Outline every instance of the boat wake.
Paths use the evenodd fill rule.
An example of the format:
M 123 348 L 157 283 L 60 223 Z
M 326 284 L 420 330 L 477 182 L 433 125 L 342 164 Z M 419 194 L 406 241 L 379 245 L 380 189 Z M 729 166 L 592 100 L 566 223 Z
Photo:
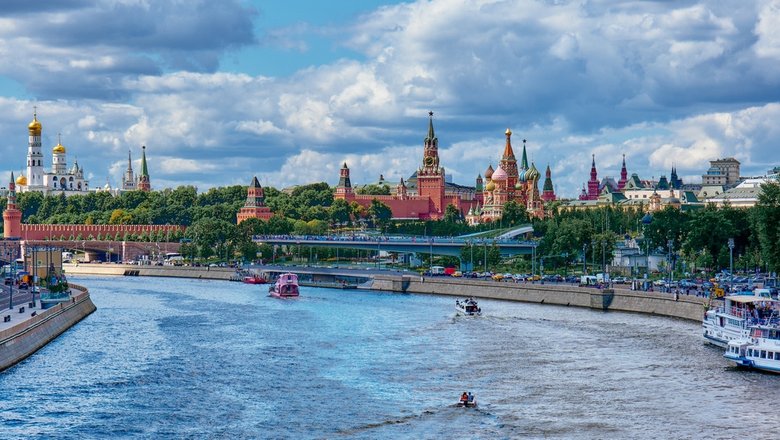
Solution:
M 364 434 L 368 431 L 373 431 L 378 430 L 395 425 L 417 425 L 444 419 L 445 421 L 452 420 L 462 417 L 495 417 L 490 412 L 480 407 L 470 408 L 466 408 L 460 407 L 455 403 L 437 410 L 425 410 L 418 414 L 411 414 L 374 423 L 369 423 L 346 429 L 339 430 L 338 434 L 349 436 Z

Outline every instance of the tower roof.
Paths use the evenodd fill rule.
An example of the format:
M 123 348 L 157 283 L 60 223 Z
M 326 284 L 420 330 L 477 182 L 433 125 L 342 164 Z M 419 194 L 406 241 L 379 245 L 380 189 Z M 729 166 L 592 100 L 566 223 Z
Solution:
M 252 182 L 250 186 L 254 188 L 260 188 L 261 186 L 256 176 L 254 176 Z
M 432 140 L 436 139 L 432 122 L 433 111 L 429 111 L 429 121 L 428 134 L 425 140 L 428 141 L 432 141 Z
M 512 131 L 508 128 L 507 128 L 505 133 L 506 137 L 506 141 L 505 148 L 503 155 L 503 158 L 507 159 L 510 158 L 514 159 L 514 154 L 513 149 L 511 143 L 511 139 Z
M 528 162 L 526 148 L 526 139 L 523 139 L 523 149 L 521 163 L 521 168 L 524 169 L 528 169 Z
M 141 176 L 145 176 L 147 177 L 149 176 L 146 158 L 145 153 L 145 146 L 142 146 L 142 165 Z
M 31 121 L 28 125 L 29 134 L 33 136 L 39 136 L 41 135 L 42 127 L 41 123 L 37 120 L 37 110 L 38 109 L 34 110 L 34 116 L 33 121 Z

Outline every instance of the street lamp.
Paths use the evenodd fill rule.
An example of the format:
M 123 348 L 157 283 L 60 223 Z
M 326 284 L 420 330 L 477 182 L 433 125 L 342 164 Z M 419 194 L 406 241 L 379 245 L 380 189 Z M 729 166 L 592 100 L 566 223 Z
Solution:
M 487 272 L 487 245 L 486 241 L 483 240 L 484 250 L 484 272 Z
M 587 273 L 587 266 L 586 255 L 587 243 L 583 243 L 582 253 L 583 267 L 583 275 L 586 275 Z
M 733 250 L 735 246 L 735 243 L 733 238 L 729 238 L 728 241 L 728 245 L 730 253 L 730 275 L 729 290 L 730 292 L 733 288 Z
M 669 269 L 668 273 L 669 273 L 667 288 L 667 291 L 671 292 L 671 284 L 673 267 L 673 247 L 674 243 L 673 239 L 669 239 L 667 243 L 669 251 L 668 257 Z

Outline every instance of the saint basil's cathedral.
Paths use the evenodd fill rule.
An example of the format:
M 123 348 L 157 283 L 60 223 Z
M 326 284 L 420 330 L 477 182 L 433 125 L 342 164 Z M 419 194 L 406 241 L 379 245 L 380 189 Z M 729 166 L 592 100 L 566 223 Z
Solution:
M 540 174 L 532 162 L 529 168 L 524 141 L 522 159 L 519 170 L 511 143 L 511 131 L 507 129 L 504 151 L 496 171 L 489 165 L 484 182 L 481 175 L 477 177 L 475 187 L 460 186 L 447 181 L 445 171 L 441 165 L 438 153 L 438 139 L 435 135 L 432 119 L 433 113 L 429 112 L 428 134 L 424 140 L 422 163 L 416 172 L 405 181 L 401 179 L 396 188 L 394 195 L 367 195 L 356 194 L 351 184 L 350 171 L 346 163 L 341 168 L 339 182 L 335 191 L 335 198 L 357 203 L 368 208 L 374 199 L 390 207 L 394 219 L 438 220 L 443 218 L 448 205 L 454 206 L 470 225 L 499 220 L 503 213 L 503 206 L 511 200 L 526 208 L 529 217 L 543 218 L 545 214 L 543 207 L 543 202 L 555 200 L 549 166 L 547 168 L 543 194 L 539 194 L 538 185 Z

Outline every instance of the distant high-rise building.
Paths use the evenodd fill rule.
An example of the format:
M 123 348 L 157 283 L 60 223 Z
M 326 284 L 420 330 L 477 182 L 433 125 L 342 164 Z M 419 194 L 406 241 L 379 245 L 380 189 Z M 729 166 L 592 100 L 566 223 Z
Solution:
M 737 183 L 740 177 L 740 162 L 733 158 L 727 158 L 710 161 L 710 167 L 702 177 L 702 185 L 729 185 Z

